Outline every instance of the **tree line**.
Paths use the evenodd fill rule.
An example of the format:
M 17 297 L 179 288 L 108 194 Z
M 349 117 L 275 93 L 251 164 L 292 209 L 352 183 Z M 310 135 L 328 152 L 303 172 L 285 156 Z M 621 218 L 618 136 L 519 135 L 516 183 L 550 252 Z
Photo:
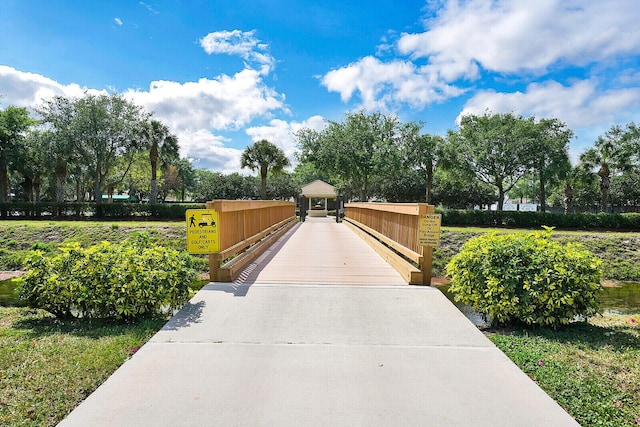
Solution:
M 567 211 L 637 211 L 640 203 L 640 130 L 634 123 L 613 126 L 582 154 L 578 165 L 571 165 L 567 151 L 574 133 L 558 119 L 539 119 L 507 113 L 463 116 L 456 129 L 439 136 L 421 132 L 423 122 L 402 122 L 397 116 L 361 111 L 346 113 L 343 121 L 329 121 L 323 130 L 303 129 L 295 134 L 299 148 L 297 165 L 290 173 L 283 169 L 291 164 L 285 153 L 270 141 L 256 141 L 242 152 L 241 167 L 259 172 L 257 177 L 195 169 L 189 160 L 179 156 L 179 141 L 166 125 L 141 108 L 117 94 L 85 95 L 78 98 L 53 97 L 35 108 L 36 118 L 31 117 L 26 109 L 12 106 L 0 111 L 0 202 L 15 200 L 94 201 L 99 203 L 115 194 L 124 193 L 154 203 L 171 195 L 180 200 L 203 201 L 217 199 L 287 199 L 297 197 L 302 186 L 318 178 L 329 182 L 350 200 L 386 200 L 396 202 L 425 202 L 449 208 L 470 208 L 495 204 L 501 210 L 506 199 L 539 204 L 543 212 L 549 205 Z
M 330 122 L 324 130 L 302 129 L 297 134 L 301 161 L 329 174 L 330 178 L 348 197 L 369 200 L 376 198 L 392 201 L 419 201 L 451 208 L 467 209 L 495 204 L 500 211 L 506 199 L 537 203 L 544 212 L 548 206 L 560 208 L 566 212 L 585 211 L 609 211 L 614 207 L 622 211 L 637 211 L 640 203 L 640 129 L 633 122 L 623 126 L 615 125 L 596 140 L 592 146 L 580 155 L 580 164 L 572 165 L 568 155 L 569 144 L 574 134 L 564 123 L 555 118 L 524 117 L 513 113 L 472 115 L 463 116 L 457 129 L 448 131 L 446 137 L 419 132 L 424 124 L 415 122 L 403 123 L 396 117 L 360 111 L 347 114 L 342 122 Z

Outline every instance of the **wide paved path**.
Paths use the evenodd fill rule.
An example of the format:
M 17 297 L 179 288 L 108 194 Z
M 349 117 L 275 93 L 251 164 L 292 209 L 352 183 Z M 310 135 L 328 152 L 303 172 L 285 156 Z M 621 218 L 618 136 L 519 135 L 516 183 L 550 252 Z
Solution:
M 571 426 L 578 425 L 489 341 L 436 288 L 401 285 L 401 279 L 372 251 L 360 244 L 345 226 L 310 220 L 283 238 L 284 245 L 267 254 L 236 284 L 207 284 L 178 314 L 60 425 L 65 426 Z M 338 284 L 343 279 L 358 285 Z M 361 282 L 352 272 L 361 271 Z

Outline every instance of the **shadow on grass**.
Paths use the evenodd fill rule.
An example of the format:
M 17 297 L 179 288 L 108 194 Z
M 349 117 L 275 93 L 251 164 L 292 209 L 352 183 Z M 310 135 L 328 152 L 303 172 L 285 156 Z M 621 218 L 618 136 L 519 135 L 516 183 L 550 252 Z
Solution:
M 42 310 L 25 309 L 27 313 L 24 318 L 20 319 L 13 323 L 12 329 L 17 330 L 31 338 L 37 338 L 57 334 L 63 334 L 98 339 L 104 337 L 110 337 L 124 335 L 134 330 L 141 334 L 145 334 L 149 331 L 158 331 L 168 319 L 160 318 L 145 318 L 134 321 L 127 322 L 110 319 L 59 319 Z
M 487 332 L 500 335 L 511 335 L 537 337 L 563 344 L 569 344 L 590 349 L 598 349 L 604 347 L 609 347 L 614 351 L 625 352 L 631 349 L 636 350 L 640 349 L 640 331 L 636 331 L 637 327 L 631 326 L 599 326 L 581 322 L 565 326 L 554 330 L 549 328 L 535 327 L 529 327 L 522 325 L 507 327 L 498 327 L 487 330 Z

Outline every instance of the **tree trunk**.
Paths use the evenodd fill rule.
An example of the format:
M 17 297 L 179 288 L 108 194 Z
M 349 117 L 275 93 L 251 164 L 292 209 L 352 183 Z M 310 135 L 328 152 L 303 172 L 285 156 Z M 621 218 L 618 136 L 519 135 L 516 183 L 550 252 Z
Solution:
M 157 202 L 158 194 L 158 188 L 157 181 L 156 179 L 152 179 L 150 183 L 150 188 L 149 203 L 155 203 Z
M 57 158 L 55 167 L 56 185 L 56 190 L 55 194 L 56 202 L 61 203 L 64 201 L 64 185 L 68 172 L 66 164 L 62 158 Z
M 156 203 L 158 194 L 157 179 L 158 148 L 157 145 L 153 144 L 149 153 L 151 168 L 151 173 L 150 192 L 149 203 Z
M 542 172 L 541 171 L 539 178 L 540 188 L 539 186 L 540 192 L 540 200 L 541 212 L 546 212 L 546 196 L 545 185 L 544 180 L 542 176 Z
M 7 161 L 3 151 L 0 151 L 0 203 L 7 202 L 9 198 L 8 189 L 8 178 Z
M 41 181 L 40 175 L 36 175 L 36 176 L 33 182 L 34 192 L 35 197 L 34 200 L 36 202 L 40 202 Z
M 428 162 L 427 165 L 427 170 L 426 175 L 427 179 L 426 196 L 426 202 L 427 204 L 431 204 L 432 194 L 433 172 L 433 166 L 432 162 Z
M 570 183 L 566 182 L 568 183 L 565 183 L 564 196 L 564 206 L 565 208 L 564 213 L 567 214 L 572 210 L 573 194 L 573 189 Z
M 601 211 L 606 213 L 607 209 L 610 180 L 610 171 L 606 163 L 602 163 L 600 169 L 598 173 L 601 179 L 600 185 L 601 193 Z
M 33 201 L 33 182 L 31 178 L 26 176 L 25 176 L 23 181 L 22 186 L 24 193 L 24 200 L 25 202 L 29 202 Z
M 498 187 L 499 193 L 497 210 L 500 211 L 502 211 L 503 210 L 504 200 L 505 193 L 501 185 Z
M 266 187 L 268 168 L 262 165 L 261 170 L 261 196 L 262 200 L 266 200 Z

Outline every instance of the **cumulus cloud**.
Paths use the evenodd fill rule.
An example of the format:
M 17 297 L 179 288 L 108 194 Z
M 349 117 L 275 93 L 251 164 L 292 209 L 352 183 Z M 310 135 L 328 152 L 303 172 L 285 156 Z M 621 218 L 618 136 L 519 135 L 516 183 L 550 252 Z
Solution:
M 80 86 L 76 84 L 63 85 L 51 79 L 41 75 L 33 73 L 20 71 L 8 66 L 0 65 L 0 99 L 0 103 L 7 105 L 30 108 L 41 104 L 43 100 L 49 99 L 55 96 L 77 97 L 82 96 L 86 93 L 95 94 L 107 93 L 104 91 L 100 91 Z
M 354 94 L 358 93 L 361 99 L 363 107 L 369 110 L 386 110 L 399 103 L 403 103 L 415 108 L 420 108 L 427 104 L 440 101 L 460 95 L 464 90 L 447 84 L 438 78 L 438 71 L 430 66 L 418 67 L 410 61 L 397 60 L 385 63 L 374 57 L 368 56 L 347 66 L 330 71 L 321 79 L 321 83 L 330 91 L 339 92 L 343 102 L 349 101 Z
M 284 103 L 284 96 L 264 84 L 258 71 L 246 69 L 232 76 L 221 75 L 214 79 L 201 78 L 196 82 L 181 83 L 169 81 L 153 81 L 148 90 L 128 90 L 124 94 L 156 115 L 175 131 L 194 131 L 198 129 L 236 129 L 245 125 L 255 118 L 269 114 L 276 110 L 288 111 Z
M 499 93 L 493 90 L 479 92 L 467 101 L 458 119 L 467 114 L 482 114 L 487 108 L 495 113 L 501 113 L 512 112 L 526 116 L 533 115 L 539 118 L 549 118 L 554 117 L 564 122 L 571 128 L 575 130 L 595 126 L 607 126 L 619 120 L 621 111 L 637 111 L 640 106 L 640 88 L 617 89 L 603 90 L 598 87 L 597 80 L 583 80 L 567 86 L 554 81 L 530 84 L 524 92 L 504 93 Z
M 262 73 L 266 74 L 270 72 L 275 61 L 273 57 L 268 53 L 269 48 L 268 44 L 262 42 L 255 37 L 255 30 L 249 31 L 236 30 L 211 32 L 198 41 L 207 54 L 225 54 L 238 56 L 249 62 L 257 63 L 261 68 Z
M 478 79 L 506 78 L 528 81 L 534 76 L 555 79 L 567 68 L 583 68 L 586 75 L 606 71 L 608 64 L 615 64 L 620 56 L 640 54 L 640 8 L 630 6 L 629 0 L 612 0 L 605 2 L 581 0 L 443 0 L 428 2 L 426 9 L 428 16 L 424 21 L 424 31 L 410 34 L 404 33 L 397 37 L 391 33 L 383 38 L 378 50 L 380 57 L 387 55 L 392 47 L 405 58 L 385 60 L 368 56 L 350 64 L 330 71 L 321 78 L 321 83 L 330 91 L 339 93 L 343 102 L 348 102 L 357 95 L 365 109 L 397 110 L 403 106 L 420 109 L 430 104 L 444 101 L 476 90 L 473 86 Z M 619 77 L 618 84 L 637 83 L 638 73 L 630 71 Z M 507 99 L 517 99 L 519 94 L 503 95 Z M 589 70 L 594 64 L 598 64 L 598 70 Z M 544 105 L 553 104 L 554 100 L 547 100 Z M 480 95 L 476 100 L 486 96 L 488 92 Z
M 169 81 L 156 81 L 151 83 L 148 90 L 127 90 L 122 95 L 143 107 L 168 126 L 179 138 L 182 155 L 193 159 L 196 167 L 213 169 L 226 173 L 239 171 L 241 150 L 225 146 L 230 142 L 218 134 L 224 131 L 234 131 L 250 124 L 253 120 L 271 117 L 275 111 L 290 113 L 284 103 L 284 96 L 264 84 L 258 71 L 245 69 L 232 76 L 222 75 L 212 79 L 203 78 L 193 82 L 180 83 Z M 7 66 L 0 66 L 0 103 L 5 106 L 12 105 L 31 108 L 54 96 L 79 97 L 87 93 L 97 95 L 109 92 L 85 88 L 75 84 L 63 85 L 47 77 L 33 73 L 22 72 Z
M 195 131 L 180 131 L 176 134 L 179 140 L 181 149 L 181 156 L 189 158 L 192 162 L 195 168 L 214 170 L 226 174 L 240 171 L 240 164 L 241 150 L 225 146 L 226 139 L 220 136 L 216 135 L 205 129 L 200 129 Z
M 119 26 L 122 26 L 123 25 L 123 21 L 119 18 L 115 17 L 117 18 L 114 18 L 115 23 Z
M 424 58 L 441 69 L 441 75 L 451 82 L 460 78 L 473 79 L 478 76 L 478 64 L 487 70 L 510 73 L 526 70 L 541 73 L 554 64 L 568 63 L 581 66 L 620 54 L 640 53 L 640 28 L 636 24 L 640 18 L 640 8 L 634 7 L 626 0 L 609 0 L 605 2 L 578 0 L 539 0 L 533 1 L 511 0 L 451 0 L 432 18 L 425 21 L 426 32 L 411 34 L 404 34 L 398 42 L 398 49 L 403 54 L 410 55 L 412 59 Z
M 297 163 L 295 155 L 297 148 L 297 144 L 294 134 L 303 128 L 308 128 L 319 131 L 325 128 L 327 124 L 323 116 L 315 115 L 301 122 L 289 122 L 279 119 L 272 119 L 267 126 L 259 126 L 247 128 L 246 132 L 254 142 L 265 139 L 271 142 L 282 149 L 293 164 Z

